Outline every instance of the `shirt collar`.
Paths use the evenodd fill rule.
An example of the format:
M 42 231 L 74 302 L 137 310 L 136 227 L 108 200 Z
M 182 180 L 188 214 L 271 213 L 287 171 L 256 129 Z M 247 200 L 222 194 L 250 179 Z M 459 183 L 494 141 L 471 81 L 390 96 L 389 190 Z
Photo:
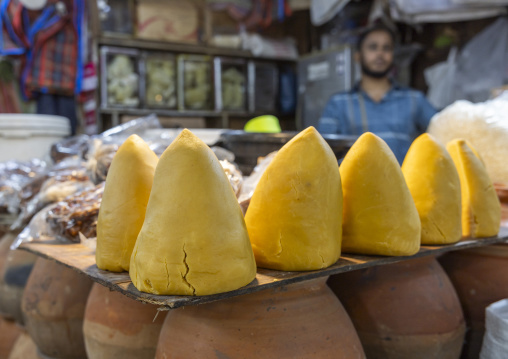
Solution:
M 401 89 L 401 85 L 399 83 L 392 79 L 390 79 L 391 87 L 389 91 Z M 353 93 L 358 92 L 361 90 L 360 87 L 360 81 L 357 81 L 350 91 Z

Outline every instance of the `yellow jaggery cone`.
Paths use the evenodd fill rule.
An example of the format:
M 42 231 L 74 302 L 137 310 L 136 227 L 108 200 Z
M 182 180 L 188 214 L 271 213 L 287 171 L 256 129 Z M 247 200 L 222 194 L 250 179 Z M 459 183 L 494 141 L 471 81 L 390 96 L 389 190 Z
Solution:
M 480 156 L 468 141 L 461 139 L 457 139 L 448 143 L 447 148 L 455 164 L 460 178 L 462 199 L 462 235 L 465 237 L 488 237 L 497 235 L 499 231 L 501 218 L 501 208 L 499 200 L 490 178 L 483 163 Z
M 138 135 L 132 135 L 121 145 L 114 157 L 107 176 L 97 224 L 97 241 L 96 258 L 97 266 L 101 269 L 116 272 L 128 271 L 132 252 L 139 232 L 143 224 L 147 204 L 153 181 L 155 169 L 159 158 Z
M 242 212 L 225 172 L 210 148 L 188 130 L 184 130 L 164 152 L 156 168 L 153 186 L 147 208 L 145 221 L 139 235 L 131 258 L 130 277 L 136 288 L 141 291 L 161 295 L 206 295 L 229 291 L 245 286 L 255 278 L 256 266 Z
M 454 163 L 449 153 L 433 136 L 426 133 L 418 137 L 412 144 L 403 162 L 402 169 L 405 179 L 414 201 L 420 217 L 422 228 L 421 243 L 430 245 L 455 243 L 462 238 L 461 209 L 461 195 L 460 180 Z
M 347 153 L 340 167 L 344 200 L 343 219 L 343 237 L 342 248 L 343 252 L 375 255 L 398 256 L 412 255 L 418 252 L 420 247 L 421 225 L 417 210 L 395 156 L 386 143 L 379 137 L 369 132 L 362 135 Z
M 340 255 L 342 231 L 342 193 L 340 177 L 337 161 L 333 152 L 326 142 L 313 127 L 309 127 L 286 144 L 277 154 L 262 176 L 254 192 L 245 218 L 257 264 L 261 267 L 280 270 L 295 271 L 315 270 L 328 267 L 337 261 Z

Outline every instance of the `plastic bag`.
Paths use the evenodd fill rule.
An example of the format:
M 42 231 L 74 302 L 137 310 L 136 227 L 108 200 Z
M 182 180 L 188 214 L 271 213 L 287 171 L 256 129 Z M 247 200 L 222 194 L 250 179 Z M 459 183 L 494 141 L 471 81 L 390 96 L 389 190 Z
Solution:
M 85 166 L 88 174 L 93 183 L 97 184 L 105 180 L 108 171 L 114 156 L 122 143 L 131 135 L 136 134 L 143 138 L 159 156 L 171 142 L 172 138 L 169 140 L 160 130 L 162 127 L 156 115 L 153 114 L 148 116 L 133 120 L 112 128 L 96 136 L 93 136 L 89 141 L 89 149 Z
M 447 61 L 436 64 L 428 68 L 424 72 L 425 80 L 429 87 L 427 97 L 430 103 L 437 109 L 442 109 L 450 104 L 457 99 L 455 87 L 457 67 L 457 53 L 458 51 L 456 47 L 452 47 L 450 50 Z
M 16 250 L 22 243 L 37 242 L 47 242 L 45 241 L 55 242 L 55 236 L 46 218 L 49 211 L 56 204 L 52 204 L 44 208 L 35 214 L 31 219 L 29 223 L 19 234 L 11 245 L 10 250 Z
M 91 189 L 79 192 L 64 199 L 64 200 L 57 203 L 49 209 L 46 216 L 46 220 L 57 239 L 63 241 L 67 240 L 74 243 L 80 243 L 80 234 L 86 238 L 92 238 L 97 236 L 97 223 L 98 215 L 104 189 L 104 182 Z
M 90 189 L 79 192 L 70 196 L 59 202 L 48 205 L 35 214 L 31 219 L 29 223 L 21 232 L 11 246 L 11 249 L 17 249 L 21 244 L 32 242 L 65 243 L 81 243 L 92 249 L 95 249 L 96 233 L 98 214 L 104 189 L 104 182 Z
M 90 147 L 90 151 L 88 156 L 88 160 L 85 165 L 87 173 L 92 182 L 95 184 L 105 181 L 108 172 L 114 156 L 116 153 L 120 145 L 115 143 L 103 143 L 103 141 L 99 139 L 94 139 Z
M 25 162 L 17 161 L 9 161 L 0 163 L 0 213 L 18 214 L 20 204 L 19 197 L 19 193 L 23 187 L 35 177 L 46 169 L 47 165 L 44 161 L 37 159 Z
M 482 157 L 491 180 L 496 183 L 503 184 L 508 184 L 508 166 L 506 166 L 506 160 L 508 157 L 508 116 L 508 96 L 502 96 L 493 100 L 482 103 L 474 104 L 467 101 L 458 101 L 448 107 L 433 117 L 429 125 L 428 132 L 437 138 L 441 143 L 445 145 L 450 141 L 457 138 L 462 138 L 468 140 L 478 151 Z
M 448 22 L 452 22 L 479 19 L 492 17 L 506 13 L 506 9 L 502 6 L 478 1 L 476 4 L 467 4 L 454 0 L 428 0 L 424 1 L 418 0 L 390 0 L 390 13 L 392 18 L 396 21 L 400 21 L 412 24 L 423 23 Z
M 486 329 L 480 354 L 480 359 L 505 359 L 508 352 L 508 299 L 503 299 L 489 305 L 486 309 L 485 325 Z
M 235 164 L 230 162 L 226 160 L 221 160 L 220 163 L 222 166 L 237 198 L 240 194 L 243 182 L 243 179 L 241 171 L 239 170 Z
M 139 118 L 114 127 L 96 136 L 95 138 L 104 139 L 102 140 L 109 138 L 116 142 L 120 141 L 122 144 L 131 134 L 138 134 L 142 133 L 147 130 L 152 129 L 162 128 L 162 127 L 156 115 L 152 114 L 145 117 Z
M 90 138 L 86 135 L 80 135 L 68 138 L 67 138 L 52 145 L 50 151 L 50 157 L 54 163 L 58 163 L 67 158 L 72 157 L 79 159 L 84 159 L 88 151 Z
M 310 12 L 312 24 L 315 26 L 319 26 L 324 24 L 330 20 L 348 4 L 351 0 L 313 0 L 311 3 Z
M 220 161 L 225 160 L 229 162 L 234 162 L 235 158 L 235 157 L 234 153 L 221 147 L 217 146 L 212 146 L 211 149 Z
M 465 99 L 475 102 L 488 100 L 490 94 L 490 90 L 503 84 L 508 65 L 508 18 L 501 17 L 477 35 L 465 45 L 460 54 L 457 61 L 457 72 L 456 85 L 461 91 L 458 98 Z
M 286 59 L 298 59 L 298 51 L 295 40 L 293 38 L 275 39 L 271 39 L 263 37 L 261 35 L 254 33 L 251 34 L 243 33 L 241 34 L 242 40 L 242 45 L 244 50 L 250 50 L 254 56 L 261 57 L 268 57 Z
M 51 203 L 57 202 L 74 193 L 94 186 L 87 174 L 82 162 L 74 159 L 67 159 L 54 166 L 47 172 L 34 179 L 23 188 L 20 192 L 20 204 L 21 212 L 12 227 L 13 230 L 20 229 L 27 225 L 33 216 L 44 207 Z
M 238 197 L 238 201 L 244 214 L 246 213 L 252 197 L 256 187 L 263 174 L 268 166 L 276 155 L 278 151 L 276 151 L 266 155 L 268 156 L 258 158 L 258 162 L 256 166 L 249 177 L 245 178 L 242 186 L 240 194 Z

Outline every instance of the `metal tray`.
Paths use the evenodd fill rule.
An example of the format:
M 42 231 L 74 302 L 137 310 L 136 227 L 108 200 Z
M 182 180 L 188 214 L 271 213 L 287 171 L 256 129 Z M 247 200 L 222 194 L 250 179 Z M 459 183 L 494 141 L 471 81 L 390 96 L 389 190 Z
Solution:
M 235 161 L 245 175 L 249 174 L 256 165 L 258 157 L 263 157 L 274 151 L 278 150 L 286 143 L 300 132 L 263 133 L 251 133 L 239 130 L 233 130 L 222 133 L 220 145 L 229 150 L 235 154 Z M 356 140 L 356 136 L 324 134 L 323 137 L 331 147 L 338 160 L 342 159 Z

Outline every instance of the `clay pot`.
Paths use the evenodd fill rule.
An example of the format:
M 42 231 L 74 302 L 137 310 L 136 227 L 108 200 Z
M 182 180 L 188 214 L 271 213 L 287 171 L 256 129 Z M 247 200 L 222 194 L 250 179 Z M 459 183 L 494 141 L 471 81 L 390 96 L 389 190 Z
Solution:
M 8 357 L 8 359 L 43 359 L 38 353 L 37 348 L 31 337 L 26 332 L 22 332 L 19 336 L 14 345 L 11 352 Z
M 41 354 L 48 358 L 69 359 L 86 358 L 82 327 L 86 301 L 93 282 L 85 276 L 62 265 L 52 261 L 39 258 L 36 263 L 27 283 L 22 300 L 22 307 L 26 329 L 36 344 Z
M 501 205 L 501 225 L 507 227 L 508 227 L 508 185 L 498 183 L 494 183 L 494 187 L 499 198 Z
M 326 277 L 232 298 L 212 303 L 186 307 L 168 311 L 159 339 L 156 356 L 157 359 L 178 358 L 266 358 L 366 358 L 356 332 L 347 314 L 341 304 L 326 285 Z
M 145 304 L 129 298 L 122 294 L 95 283 L 88 298 L 84 320 L 84 333 L 86 349 L 89 359 L 153 359 L 155 355 L 159 334 L 167 312 L 160 312 L 157 316 L 157 306 Z
M 440 257 L 439 261 L 447 273 L 456 290 L 463 308 L 468 330 L 466 334 L 466 341 L 462 358 L 478 358 L 481 349 L 485 327 L 485 310 L 488 305 L 504 298 L 508 298 L 508 245 L 492 245 L 474 249 L 450 252 Z
M 22 330 L 14 321 L 11 321 L 0 318 L 0 358 L 7 358 L 13 347 Z
M 0 251 L 5 255 L 3 264 L 0 268 L 0 314 L 7 318 L 15 320 L 19 323 L 23 324 L 23 319 L 21 309 L 21 299 L 25 286 L 34 264 L 37 256 L 22 250 L 10 250 L 9 248 L 18 233 L 10 232 L 4 236 L 1 245 L 2 249 Z
M 9 255 L 10 245 L 11 245 L 14 238 L 14 235 L 11 233 L 6 233 L 0 237 L 0 271 L 1 271 L 7 259 L 8 253 Z
M 465 324 L 463 315 L 457 295 L 447 276 L 434 257 L 424 257 L 381 266 L 334 275 L 329 279 L 328 284 L 344 305 L 356 328 L 368 359 L 407 359 L 426 359 L 430 358 L 451 359 L 459 358 L 464 338 Z

